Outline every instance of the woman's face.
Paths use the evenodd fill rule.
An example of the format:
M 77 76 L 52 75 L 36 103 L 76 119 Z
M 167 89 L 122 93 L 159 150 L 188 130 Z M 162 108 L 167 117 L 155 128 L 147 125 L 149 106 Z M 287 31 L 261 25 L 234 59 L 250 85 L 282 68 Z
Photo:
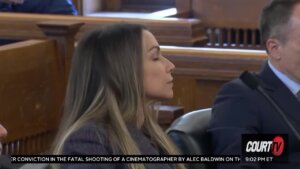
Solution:
M 169 99 L 173 97 L 173 78 L 171 74 L 175 67 L 173 63 L 163 56 L 161 54 L 159 45 L 156 39 L 150 31 L 144 30 L 143 32 L 143 36 L 144 68 L 144 86 L 146 97 L 150 98 L 151 99 Z
M 1 141 L 7 134 L 7 130 L 0 124 L 0 155 L 2 151 L 2 146 Z

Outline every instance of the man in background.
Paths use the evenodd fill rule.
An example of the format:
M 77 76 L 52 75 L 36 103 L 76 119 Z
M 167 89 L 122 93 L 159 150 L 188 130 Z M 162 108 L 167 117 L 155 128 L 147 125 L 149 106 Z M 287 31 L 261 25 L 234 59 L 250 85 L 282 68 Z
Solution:
M 300 143 L 295 134 L 288 125 L 288 123 L 292 124 L 297 131 L 300 132 L 300 48 L 300 0 L 273 0 L 269 5 L 265 7 L 262 13 L 260 23 L 260 29 L 263 41 L 265 45 L 268 56 L 268 60 L 257 77 L 261 86 L 265 91 L 276 103 L 284 112 L 289 122 L 287 123 L 265 97 L 255 90 L 252 90 L 243 83 L 240 79 L 236 79 L 224 85 L 220 91 L 216 99 L 213 107 L 211 123 L 208 131 L 212 134 L 213 153 L 217 155 L 241 155 L 242 151 L 241 146 L 241 138 L 242 134 L 287 134 L 289 146 L 285 147 L 288 151 L 288 163 L 251 163 L 221 164 L 217 165 L 217 169 L 241 169 L 245 168 L 250 169 L 291 169 L 300 168 Z

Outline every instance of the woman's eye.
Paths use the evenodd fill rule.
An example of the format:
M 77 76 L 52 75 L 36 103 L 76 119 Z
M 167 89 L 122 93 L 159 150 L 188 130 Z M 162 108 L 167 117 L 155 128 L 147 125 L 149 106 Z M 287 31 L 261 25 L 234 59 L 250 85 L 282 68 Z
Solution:
M 155 53 L 153 56 L 153 60 L 156 61 L 160 59 L 160 54 L 159 53 Z
M 153 59 L 155 61 L 159 60 L 159 56 L 154 56 Z

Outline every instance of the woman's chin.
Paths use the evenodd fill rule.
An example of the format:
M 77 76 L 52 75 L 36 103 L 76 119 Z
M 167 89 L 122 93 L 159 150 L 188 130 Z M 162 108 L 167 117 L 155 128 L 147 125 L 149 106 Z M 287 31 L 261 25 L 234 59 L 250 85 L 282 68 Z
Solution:
M 153 96 L 155 95 L 149 96 L 148 94 L 147 98 L 151 100 L 160 100 L 158 101 L 168 100 L 172 99 L 174 95 L 173 96 L 173 92 L 169 92 L 171 93 L 166 93 L 158 95 Z
M 161 95 L 159 99 L 162 100 L 168 100 L 172 99 L 174 95 L 173 96 L 173 92 L 169 92 L 171 93 L 167 93 L 163 95 Z

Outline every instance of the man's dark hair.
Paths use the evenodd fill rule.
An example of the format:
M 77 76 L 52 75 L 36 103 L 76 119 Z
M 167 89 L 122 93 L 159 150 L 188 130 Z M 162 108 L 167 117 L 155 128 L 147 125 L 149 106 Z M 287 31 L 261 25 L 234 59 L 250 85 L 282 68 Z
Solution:
M 260 20 L 259 27 L 263 44 L 266 44 L 267 40 L 271 37 L 276 38 L 283 42 L 286 40 L 285 31 L 289 24 L 293 10 L 296 4 L 300 3 L 300 0 L 273 0 L 263 9 Z

